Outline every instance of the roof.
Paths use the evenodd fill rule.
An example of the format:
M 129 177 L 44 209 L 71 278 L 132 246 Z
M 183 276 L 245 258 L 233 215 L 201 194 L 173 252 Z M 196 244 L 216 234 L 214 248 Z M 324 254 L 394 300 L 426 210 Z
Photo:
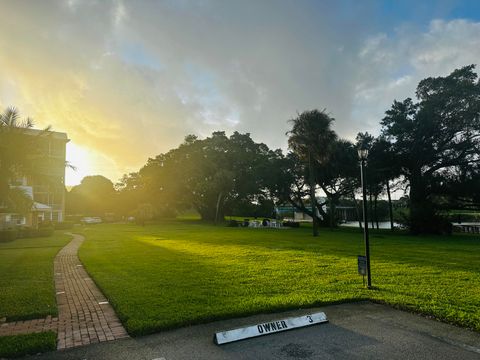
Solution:
M 44 132 L 48 133 L 48 136 L 50 136 L 55 139 L 62 140 L 66 142 L 70 141 L 69 140 L 67 134 L 63 132 L 58 132 L 49 130 L 31 129 L 24 129 L 24 132 L 29 135 L 38 135 Z
M 41 203 L 35 202 L 34 202 L 32 206 L 32 211 L 38 211 L 51 210 L 53 209 L 49 206 Z

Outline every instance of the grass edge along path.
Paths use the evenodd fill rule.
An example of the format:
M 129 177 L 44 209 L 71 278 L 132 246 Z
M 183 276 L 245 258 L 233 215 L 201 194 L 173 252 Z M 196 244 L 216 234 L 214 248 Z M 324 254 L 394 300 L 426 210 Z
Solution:
M 2 293 L 0 300 L 0 318 L 5 317 L 8 322 L 22 320 L 27 320 L 45 317 L 49 315 L 54 316 L 58 315 L 55 292 L 54 277 L 54 258 L 63 247 L 71 241 L 71 236 L 57 230 L 52 237 L 18 239 L 5 243 L 0 243 L 0 286 Z
M 8 322 L 56 316 L 58 312 L 56 302 L 54 280 L 54 258 L 63 247 L 71 240 L 71 236 L 66 234 L 62 231 L 58 231 L 51 237 L 17 239 L 11 242 L 0 243 L 0 272 L 1 276 L 0 285 L 4 292 L 0 301 L 0 318 L 5 318 Z M 16 335 L 0 336 L 0 358 L 6 357 L 10 358 L 56 350 L 56 333 L 52 331 Z M 13 307 L 14 304 L 21 304 L 18 308 Z M 35 299 L 40 300 L 35 305 Z
M 356 255 L 363 252 L 362 234 L 348 230 L 323 231 L 319 238 L 312 238 L 308 229 L 281 230 L 267 229 L 236 229 L 203 225 L 195 222 L 177 221 L 142 227 L 131 225 L 97 225 L 85 228 L 86 241 L 80 250 L 80 257 L 90 275 L 108 298 L 131 335 L 140 335 L 182 326 L 247 315 L 361 300 L 370 300 L 480 331 L 480 242 L 476 238 L 468 236 L 438 237 L 413 237 L 382 232 L 372 234 L 372 265 L 374 290 L 365 290 L 356 271 Z
M 48 332 L 26 334 L 0 337 L 0 358 L 14 358 L 26 355 L 33 355 L 44 352 L 52 351 L 56 350 L 56 340 L 57 336 L 55 332 L 50 331 Z

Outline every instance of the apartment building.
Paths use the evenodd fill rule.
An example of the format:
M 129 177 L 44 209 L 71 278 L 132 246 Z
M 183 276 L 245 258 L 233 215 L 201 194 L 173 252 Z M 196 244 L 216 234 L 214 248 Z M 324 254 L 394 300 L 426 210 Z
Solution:
M 33 200 L 32 211 L 25 215 L 4 213 L 0 213 L 0 228 L 5 228 L 18 225 L 36 227 L 39 223 L 47 221 L 58 222 L 62 222 L 65 217 L 65 174 L 66 152 L 66 145 L 69 140 L 66 133 L 49 131 L 48 134 L 40 136 L 38 153 L 32 155 L 34 162 L 34 168 L 31 176 L 18 178 L 11 186 L 19 188 Z M 43 131 L 34 129 L 25 129 L 25 136 L 37 136 Z

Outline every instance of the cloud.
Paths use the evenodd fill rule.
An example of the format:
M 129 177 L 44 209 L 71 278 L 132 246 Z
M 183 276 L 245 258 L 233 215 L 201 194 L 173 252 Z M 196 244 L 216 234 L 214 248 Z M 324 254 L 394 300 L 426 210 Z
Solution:
M 371 20 L 377 10 L 370 2 L 350 2 L 348 9 L 336 2 L 309 2 L 249 1 L 240 2 L 198 1 L 131 2 L 127 1 L 75 1 L 9 2 L 0 0 L 2 14 L 8 14 L 0 24 L 0 106 L 17 105 L 24 115 L 32 115 L 40 126 L 51 124 L 56 130 L 66 131 L 74 144 L 99 153 L 98 158 L 108 158 L 111 177 L 144 165 L 147 158 L 176 147 L 188 133 L 205 136 L 216 130 L 250 132 L 255 139 L 274 147 L 286 147 L 287 120 L 306 109 L 325 108 L 336 118 L 335 128 L 342 137 L 353 138 L 358 131 L 378 132 L 380 119 L 393 100 L 413 96 L 417 82 L 427 76 L 445 75 L 457 67 L 476 62 L 479 57 L 480 23 L 464 20 L 433 20 L 426 29 L 407 23 L 385 30 Z
M 466 65 L 478 63 L 480 56 L 480 23 L 459 19 L 450 21 L 438 20 L 431 21 L 425 32 L 419 32 L 416 28 L 402 27 L 389 36 L 383 34 L 379 34 L 369 37 L 359 55 L 360 62 L 359 67 L 363 72 L 356 83 L 355 99 L 352 109 L 352 117 L 362 118 L 366 127 L 378 132 L 378 122 L 394 100 L 402 100 L 408 97 L 415 98 L 415 90 L 419 81 L 427 77 L 446 76 L 455 69 Z

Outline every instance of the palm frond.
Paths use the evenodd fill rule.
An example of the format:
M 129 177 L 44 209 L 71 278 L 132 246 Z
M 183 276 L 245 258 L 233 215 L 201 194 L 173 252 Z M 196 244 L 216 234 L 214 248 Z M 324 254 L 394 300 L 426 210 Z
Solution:
M 17 109 L 14 107 L 9 107 L 5 109 L 3 114 L 0 114 L 0 125 L 3 126 L 14 127 L 16 126 L 19 115 Z
M 72 164 L 68 161 L 65 161 L 65 167 L 69 168 L 75 171 L 77 170 L 77 167 Z

